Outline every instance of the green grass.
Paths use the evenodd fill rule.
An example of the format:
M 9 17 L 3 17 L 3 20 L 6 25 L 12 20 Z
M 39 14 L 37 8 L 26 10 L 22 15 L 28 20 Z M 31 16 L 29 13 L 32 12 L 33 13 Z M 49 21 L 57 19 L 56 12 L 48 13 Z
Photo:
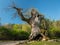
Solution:
M 60 42 L 56 42 L 48 41 L 32 41 L 29 43 L 23 45 L 60 45 Z

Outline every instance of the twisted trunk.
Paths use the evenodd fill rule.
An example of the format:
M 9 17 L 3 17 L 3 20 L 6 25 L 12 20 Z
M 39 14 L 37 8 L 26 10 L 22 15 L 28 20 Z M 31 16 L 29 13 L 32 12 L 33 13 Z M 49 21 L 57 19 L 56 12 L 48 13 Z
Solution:
M 29 40 L 31 40 L 35 38 L 36 36 L 40 34 L 43 38 L 44 39 L 45 39 L 45 35 L 42 33 L 41 32 L 40 27 L 35 24 L 34 25 L 34 20 L 32 18 L 34 17 L 32 17 L 28 19 L 24 17 L 22 12 L 20 11 L 23 9 L 14 7 L 13 6 L 14 10 L 15 8 L 18 14 L 21 18 L 22 20 L 28 22 L 26 23 L 30 24 L 32 29 L 31 28 L 31 33 L 29 37 Z M 33 23 L 32 24 L 32 22 L 33 22 Z

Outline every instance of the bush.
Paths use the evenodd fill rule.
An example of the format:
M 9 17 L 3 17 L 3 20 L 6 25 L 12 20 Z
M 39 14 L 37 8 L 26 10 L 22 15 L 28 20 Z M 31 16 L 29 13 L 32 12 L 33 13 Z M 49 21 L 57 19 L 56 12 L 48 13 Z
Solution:
M 0 29 L 0 39 L 6 40 L 4 39 L 9 40 L 21 40 L 28 39 L 29 35 L 29 33 L 21 30 L 17 31 L 19 30 L 13 30 L 2 27 Z
M 12 39 L 17 40 L 23 40 L 28 39 L 29 35 L 29 33 L 21 30 L 22 31 L 16 32 L 18 31 L 14 31 L 10 34 L 12 34 L 11 37 L 12 35 Z
M 50 39 L 51 38 L 60 38 L 60 29 L 52 27 L 48 32 L 49 32 Z
M 24 39 L 28 39 L 29 35 L 29 33 L 24 31 L 19 31 L 17 35 L 18 37 L 18 39 L 23 40 Z

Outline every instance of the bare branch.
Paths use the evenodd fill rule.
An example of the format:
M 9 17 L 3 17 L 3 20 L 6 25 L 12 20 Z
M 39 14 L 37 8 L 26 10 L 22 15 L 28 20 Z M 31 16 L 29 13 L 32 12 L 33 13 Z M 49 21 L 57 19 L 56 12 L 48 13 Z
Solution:
M 14 10 L 15 8 L 18 14 L 21 18 L 22 20 L 27 22 L 28 23 L 29 23 L 29 19 L 25 18 L 23 15 L 22 11 L 23 9 L 22 8 L 18 8 L 14 6 L 15 7 L 12 7 Z

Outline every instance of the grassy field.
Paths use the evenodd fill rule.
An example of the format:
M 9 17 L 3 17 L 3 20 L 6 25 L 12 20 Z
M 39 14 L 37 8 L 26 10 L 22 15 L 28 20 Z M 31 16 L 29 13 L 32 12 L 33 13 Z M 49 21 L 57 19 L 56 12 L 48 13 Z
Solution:
M 26 43 L 24 44 L 23 45 L 60 45 L 60 42 L 50 41 L 32 41 L 28 43 Z M 20 44 L 17 45 L 21 45 L 23 44 Z
M 60 40 L 59 42 L 53 41 L 29 41 L 31 42 L 26 41 L 22 40 L 24 41 L 20 40 L 22 41 L 0 41 L 0 45 L 60 45 Z

